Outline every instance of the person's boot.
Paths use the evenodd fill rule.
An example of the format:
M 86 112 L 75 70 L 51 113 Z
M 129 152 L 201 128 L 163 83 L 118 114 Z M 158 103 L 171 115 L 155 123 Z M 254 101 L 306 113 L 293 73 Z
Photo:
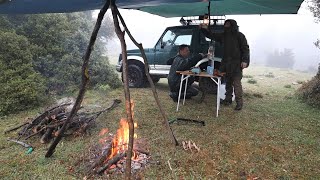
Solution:
M 225 99 L 221 101 L 221 105 L 222 104 L 226 106 L 228 106 L 232 104 L 232 100 L 229 100 Z
M 169 92 L 169 96 L 171 97 L 174 102 L 178 102 L 178 94 L 175 92 Z
M 239 111 L 241 110 L 243 105 L 241 103 L 237 103 L 237 104 L 234 110 Z

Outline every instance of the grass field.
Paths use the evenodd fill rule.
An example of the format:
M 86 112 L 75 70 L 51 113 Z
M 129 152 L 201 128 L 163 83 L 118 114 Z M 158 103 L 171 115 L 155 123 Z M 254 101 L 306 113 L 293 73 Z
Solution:
M 136 131 L 139 137 L 147 138 L 152 159 L 161 163 L 158 164 L 153 163 L 137 176 L 144 179 L 282 179 L 320 179 L 320 110 L 311 107 L 303 103 L 295 97 L 295 92 L 302 82 L 310 79 L 314 75 L 293 71 L 253 66 L 245 71 L 243 81 L 245 95 L 243 111 L 237 112 L 233 110 L 235 103 L 230 107 L 221 107 L 218 118 L 215 118 L 215 95 L 208 95 L 203 103 L 198 103 L 200 96 L 187 100 L 185 105 L 180 107 L 179 112 L 175 112 L 176 104 L 168 97 L 168 87 L 165 78 L 155 85 L 162 104 L 169 118 L 181 117 L 206 121 L 206 126 L 198 126 L 190 124 L 172 124 L 172 129 L 179 142 L 187 140 L 193 140 L 201 150 L 197 152 L 186 151 L 180 146 L 173 146 L 162 123 L 162 119 L 149 88 L 137 89 L 131 89 L 131 96 L 135 104 L 134 114 L 138 127 Z M 35 147 L 35 151 L 29 155 L 25 153 L 26 149 L 16 144 L 6 141 L 7 137 L 17 137 L 15 132 L 0 136 L 0 179 L 82 179 L 85 175 L 85 170 L 88 163 L 89 150 L 97 144 L 99 129 L 108 128 L 110 132 L 115 133 L 120 119 L 126 116 L 123 102 L 121 106 L 108 113 L 104 113 L 97 119 L 95 127 L 90 130 L 90 134 L 75 138 L 66 138 L 59 144 L 52 158 L 44 158 L 48 145 L 39 144 L 39 137 L 27 141 Z M 107 106 L 110 101 L 117 98 L 124 102 L 123 89 L 117 89 L 109 92 L 102 92 L 90 91 L 85 95 L 84 105 L 96 105 Z M 33 117 L 44 109 L 36 109 L 34 110 L 0 118 L 0 131 L 2 132 L 23 122 L 28 117 Z M 110 179 L 121 179 L 124 177 L 111 175 Z M 106 177 L 97 177 L 97 179 L 106 179 Z M 172 170 L 168 167 L 169 160 Z

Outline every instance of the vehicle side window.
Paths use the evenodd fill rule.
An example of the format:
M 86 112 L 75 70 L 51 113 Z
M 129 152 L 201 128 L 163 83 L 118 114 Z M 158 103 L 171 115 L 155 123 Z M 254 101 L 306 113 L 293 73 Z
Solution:
M 173 45 L 173 42 L 176 36 L 176 34 L 170 30 L 169 29 L 163 37 L 162 40 L 163 46 L 168 46 Z
M 189 45 L 191 44 L 191 41 L 192 35 L 181 35 L 177 37 L 174 43 L 176 45 L 180 45 L 184 44 Z

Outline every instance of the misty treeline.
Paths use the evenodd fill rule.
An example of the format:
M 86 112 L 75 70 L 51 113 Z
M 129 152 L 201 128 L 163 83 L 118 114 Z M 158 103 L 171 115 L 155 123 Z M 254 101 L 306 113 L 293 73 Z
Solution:
M 293 53 L 292 49 L 286 49 L 286 47 L 283 51 L 275 50 L 273 53 L 269 53 L 267 57 L 266 64 L 267 66 L 272 67 L 283 68 L 287 68 L 292 69 L 294 65 L 295 61 L 294 57 L 294 53 Z
M 38 106 L 47 100 L 50 95 L 60 95 L 68 93 L 76 92 L 81 83 L 81 75 L 82 57 L 86 50 L 95 22 L 90 11 L 77 13 L 59 14 L 19 15 L 1 15 L 0 20 L 0 116 Z M 93 51 L 91 55 L 91 62 L 89 71 L 90 77 L 90 84 L 88 88 L 103 88 L 103 89 L 120 87 L 121 83 L 114 69 L 109 63 L 106 53 L 106 44 L 108 39 L 114 36 L 112 22 L 107 17 L 102 26 Z
M 301 99 L 310 105 L 316 107 L 320 109 L 320 61 L 319 59 L 318 71 L 316 75 L 309 81 L 303 84 L 301 88 L 297 91 L 297 93 Z M 318 23 L 320 22 L 320 0 L 312 0 L 310 5 L 309 3 L 309 7 L 311 11 L 312 11 L 315 18 Z M 320 39 L 318 39 L 315 43 L 315 44 L 320 50 Z

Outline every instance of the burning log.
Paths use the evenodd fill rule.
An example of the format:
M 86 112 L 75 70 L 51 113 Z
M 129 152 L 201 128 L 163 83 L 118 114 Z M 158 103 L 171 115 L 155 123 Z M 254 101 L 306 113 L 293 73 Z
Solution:
M 139 139 L 135 139 L 133 146 L 133 150 L 139 152 L 143 154 L 149 155 L 150 154 L 148 148 L 148 144 L 146 140 L 147 139 L 141 138 L 137 138 Z
M 112 147 L 112 143 L 111 142 L 109 143 L 108 144 L 101 156 L 97 159 L 91 167 L 89 171 L 89 173 L 95 168 L 100 165 L 106 160 L 109 155 L 110 157 Z
M 128 170 L 126 164 L 128 161 L 128 157 L 124 157 L 128 154 L 129 131 L 129 127 L 128 122 L 123 117 L 120 121 L 120 126 L 117 131 L 116 135 L 108 134 L 107 135 L 108 129 L 104 128 L 100 131 L 99 136 L 102 138 L 98 141 L 102 144 L 102 152 L 96 159 L 97 155 L 93 156 L 94 160 L 89 162 L 93 162 L 93 164 L 88 166 L 89 168 L 87 173 L 88 177 L 92 177 L 96 174 L 102 174 L 103 172 L 112 173 L 118 172 L 122 173 Z M 133 146 L 133 152 L 130 158 L 131 161 L 129 171 L 134 173 L 145 167 L 150 157 L 148 147 L 147 139 L 143 138 L 137 138 L 136 134 Z M 135 128 L 139 126 L 135 123 Z
M 123 153 L 119 153 L 111 159 L 104 165 L 96 171 L 98 174 L 104 173 L 103 172 L 114 164 L 115 164 L 127 155 L 126 154 L 125 152 Z

